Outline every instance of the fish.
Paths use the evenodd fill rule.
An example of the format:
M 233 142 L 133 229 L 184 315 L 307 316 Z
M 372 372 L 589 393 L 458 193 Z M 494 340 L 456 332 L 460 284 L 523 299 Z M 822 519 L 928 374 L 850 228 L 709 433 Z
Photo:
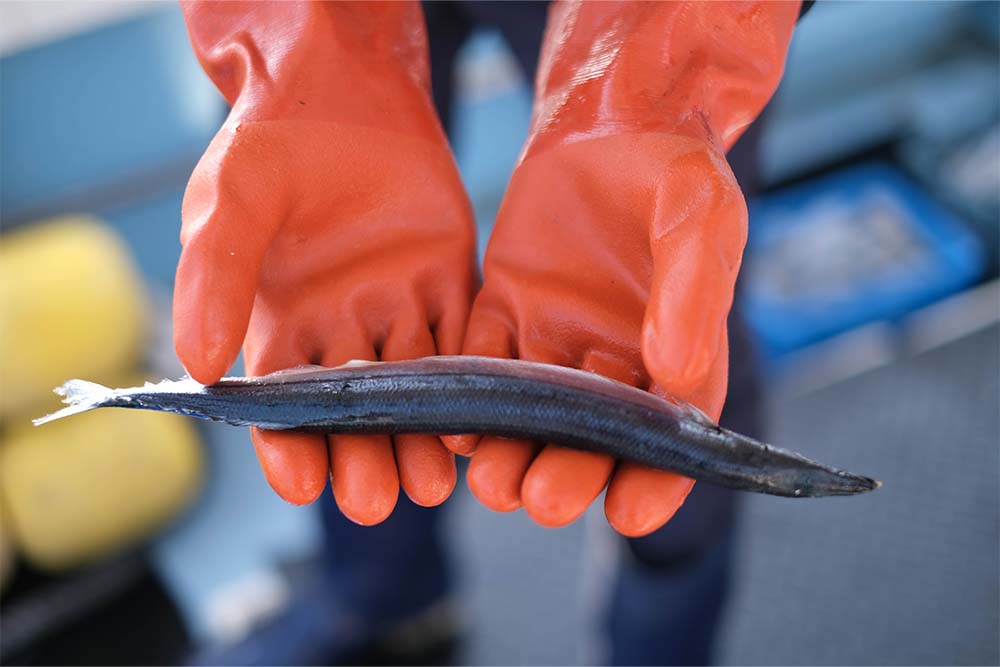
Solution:
M 600 453 L 732 489 L 788 497 L 853 495 L 877 489 L 880 481 L 820 464 L 792 451 L 781 449 L 719 426 L 696 407 L 680 400 L 665 398 L 592 372 L 535 362 L 470 356 L 436 356 L 396 362 L 351 362 L 335 368 L 301 367 L 257 377 L 227 377 L 212 385 L 202 385 L 191 378 L 168 380 L 133 388 L 112 389 L 85 380 L 71 380 L 55 390 L 69 406 L 33 422 L 38 425 L 94 409 L 112 407 L 164 411 L 241 426 L 256 426 L 264 429 L 343 434 L 480 434 L 530 440 Z

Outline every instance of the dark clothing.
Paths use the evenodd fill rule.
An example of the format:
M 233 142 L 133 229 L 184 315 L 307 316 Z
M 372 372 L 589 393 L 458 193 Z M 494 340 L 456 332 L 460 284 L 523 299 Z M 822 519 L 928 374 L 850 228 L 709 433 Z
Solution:
M 548 1 L 502 2 L 443 2 L 423 2 L 423 8 L 427 25 L 432 75 L 432 95 L 441 121 L 447 131 L 451 127 L 453 103 L 454 63 L 458 51 L 476 28 L 492 28 L 500 31 L 518 62 L 528 82 L 533 82 L 537 68 L 538 56 L 546 22 L 548 7 Z

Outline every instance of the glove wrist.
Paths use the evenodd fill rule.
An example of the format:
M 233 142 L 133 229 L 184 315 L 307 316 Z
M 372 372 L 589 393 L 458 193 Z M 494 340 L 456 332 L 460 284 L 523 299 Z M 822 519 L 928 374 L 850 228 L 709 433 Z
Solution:
M 420 7 L 415 3 L 240 2 L 195 2 L 183 3 L 189 37 L 201 65 L 233 108 L 229 121 L 317 121 L 376 127 L 414 135 L 443 137 L 430 97 L 426 34 Z
M 727 150 L 762 110 L 779 83 L 790 36 L 799 12 L 799 2 L 763 2 L 752 3 L 702 2 L 650 3 L 558 3 L 551 11 L 536 84 L 536 102 L 531 132 L 522 157 L 565 143 L 614 134 L 676 133 L 716 144 Z

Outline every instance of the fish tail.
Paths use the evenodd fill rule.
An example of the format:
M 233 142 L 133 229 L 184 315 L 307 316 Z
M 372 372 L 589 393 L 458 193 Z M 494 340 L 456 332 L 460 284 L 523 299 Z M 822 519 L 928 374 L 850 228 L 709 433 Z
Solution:
M 77 379 L 68 381 L 53 391 L 57 394 L 64 397 L 63 402 L 68 404 L 67 407 L 45 416 L 33 420 L 33 425 L 38 426 L 66 417 L 109 405 L 116 396 L 115 390 L 93 382 Z

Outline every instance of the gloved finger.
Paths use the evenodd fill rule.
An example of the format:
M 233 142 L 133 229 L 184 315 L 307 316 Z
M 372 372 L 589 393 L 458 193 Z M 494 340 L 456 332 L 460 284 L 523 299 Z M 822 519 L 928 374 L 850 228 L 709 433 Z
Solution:
M 724 325 L 719 334 L 719 340 L 713 344 L 717 352 L 708 371 L 703 374 L 701 383 L 696 385 L 684 387 L 683 392 L 669 390 L 655 379 L 649 391 L 667 400 L 680 400 L 694 405 L 712 419 L 717 422 L 721 415 L 725 400 L 728 386 L 729 353 L 728 336 L 728 326 Z
M 546 527 L 560 527 L 571 523 L 581 515 L 606 486 L 614 467 L 614 459 L 606 455 L 564 448 L 550 443 L 537 455 L 524 477 L 521 494 L 525 510 L 534 521 Z
M 326 436 L 329 446 L 331 483 L 335 499 L 342 513 L 350 520 L 361 525 L 373 525 L 383 522 L 392 512 L 398 499 L 399 481 L 396 462 L 390 437 L 386 435 L 359 435 L 340 434 Z M 322 359 L 323 366 L 338 366 L 352 360 L 375 361 L 375 351 L 362 330 L 340 326 L 339 330 L 331 330 Z
M 471 296 L 475 267 L 471 266 L 465 279 L 450 287 L 441 298 L 440 312 L 432 314 L 432 328 L 436 351 L 437 355 L 457 355 L 462 353 L 463 343 L 469 319 Z
M 392 513 L 398 499 L 399 483 L 395 458 L 390 437 L 379 435 L 342 435 L 328 436 L 330 445 L 331 477 L 335 500 L 342 513 L 353 522 L 366 526 L 375 525 L 385 520 Z
M 682 157 L 672 166 L 671 178 L 676 181 L 667 196 L 683 186 L 681 191 L 694 193 L 694 201 L 686 203 L 683 214 L 676 212 L 668 228 L 653 240 L 654 268 L 652 287 L 643 322 L 641 347 L 644 364 L 652 379 L 674 396 L 694 403 L 708 412 L 721 404 L 725 387 L 719 387 L 712 375 L 718 359 L 727 352 L 720 342 L 725 340 L 725 330 L 746 236 L 746 208 L 741 194 L 726 166 L 703 152 Z M 695 391 L 710 386 L 714 390 L 699 397 L 701 404 L 691 400 Z
M 322 435 L 284 431 L 272 431 L 251 427 L 250 432 L 257 456 L 269 485 L 283 500 L 296 505 L 304 505 L 314 502 L 322 493 L 327 483 L 329 464 L 326 438 Z
M 256 453 L 268 482 L 277 494 L 288 502 L 299 505 L 311 503 L 319 497 L 325 488 L 328 476 L 329 462 L 326 439 L 324 435 L 278 431 L 270 431 L 252 427 L 250 430 Z M 254 376 L 302 365 L 308 362 L 307 356 L 290 342 L 291 337 L 279 336 L 280 344 L 267 345 L 263 340 L 255 341 L 251 335 L 246 351 L 247 374 Z
M 609 485 L 605 500 L 605 514 L 609 524 L 626 537 L 639 537 L 650 533 L 667 523 L 681 506 L 693 487 L 695 481 L 675 473 L 657 470 L 629 462 L 623 462 L 618 467 Z M 687 400 L 695 405 L 705 406 L 714 411 L 718 400 L 718 411 L 709 415 L 716 420 L 721 412 L 721 401 L 724 397 L 728 366 L 728 342 L 724 339 L 718 343 L 723 348 L 708 374 L 708 383 L 694 389 Z M 672 397 L 661 387 L 655 384 L 649 391 L 667 399 Z M 723 387 L 719 392 L 720 381 Z
M 625 537 L 638 537 L 651 533 L 670 520 L 683 503 L 694 484 L 693 480 L 672 472 L 657 470 L 629 462 L 622 462 L 618 467 L 609 485 L 605 500 L 605 515 L 610 525 Z
M 400 484 L 407 495 L 415 504 L 426 507 L 441 505 L 451 494 L 457 481 L 457 471 L 454 454 L 445 447 L 438 436 L 426 434 L 403 434 L 392 437 L 393 441 Z
M 234 363 L 247 330 L 264 256 L 284 216 L 275 203 L 273 189 L 260 177 L 261 163 L 243 164 L 229 152 L 234 150 L 231 131 L 223 127 L 199 163 L 186 188 L 182 210 L 182 251 L 176 275 L 173 306 L 174 338 L 176 351 L 183 365 L 193 378 L 205 384 L 215 383 Z
M 449 439 L 450 448 L 459 453 L 469 453 L 472 457 L 467 472 L 467 483 L 474 496 L 485 506 L 496 511 L 507 512 L 521 508 L 521 487 L 525 473 L 540 448 L 539 444 L 528 441 L 487 436 L 481 439 L 477 436 L 458 436 Z M 473 309 L 463 348 L 463 354 L 505 358 L 513 358 L 514 348 L 511 331 L 489 307 L 477 302 Z
M 447 499 L 454 489 L 457 477 L 454 455 L 445 447 L 437 436 L 422 434 L 404 434 L 393 437 L 396 462 L 401 486 L 413 502 L 422 506 L 435 506 Z M 384 362 L 416 358 L 435 355 L 435 346 L 427 323 L 423 318 L 410 317 L 396 322 L 383 347 L 381 357 Z
M 721 415 L 725 402 L 728 386 L 729 353 L 728 336 L 728 327 L 724 326 L 720 334 L 720 340 L 715 344 L 718 352 L 712 365 L 705 375 L 702 383 L 691 389 L 689 394 L 684 400 L 696 406 L 717 423 Z M 669 398 L 671 394 L 657 383 L 650 391 Z
M 532 461 L 541 447 L 529 441 L 514 440 L 491 436 L 485 436 L 478 442 L 478 447 L 472 456 L 467 471 L 467 483 L 471 492 L 483 505 L 492 510 L 500 512 L 510 512 L 521 508 L 521 488 L 524 477 Z
M 487 307 L 478 302 L 473 308 L 462 349 L 462 355 L 481 356 L 508 359 L 513 357 L 514 347 L 511 330 Z M 476 450 L 480 439 L 479 435 L 466 434 L 462 435 L 442 435 L 442 440 L 447 448 L 458 455 L 471 456 Z M 442 349 L 439 342 L 439 354 Z
M 539 524 L 550 527 L 567 525 L 579 517 L 607 485 L 615 465 L 614 459 L 606 455 L 569 449 L 549 444 L 534 460 L 525 476 L 521 492 L 525 510 Z M 585 370 L 628 383 L 634 382 L 636 376 L 631 365 L 613 357 L 592 351 L 582 360 L 581 367 Z
M 441 441 L 448 450 L 459 455 L 469 457 L 473 455 L 477 449 L 482 436 L 475 434 L 447 434 L 440 436 Z

